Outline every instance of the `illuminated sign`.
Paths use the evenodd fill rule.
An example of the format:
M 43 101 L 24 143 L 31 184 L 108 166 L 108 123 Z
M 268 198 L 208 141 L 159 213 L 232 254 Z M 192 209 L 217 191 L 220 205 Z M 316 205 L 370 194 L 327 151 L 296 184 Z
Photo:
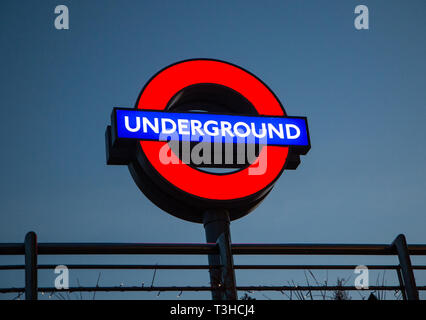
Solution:
M 141 92 L 134 109 L 113 108 L 111 123 L 106 132 L 107 163 L 113 165 L 127 165 L 134 180 L 143 193 L 160 208 L 180 218 L 195 222 L 202 222 L 204 212 L 209 209 L 219 208 L 228 210 L 231 220 L 242 217 L 258 205 L 271 190 L 275 182 L 285 169 L 296 169 L 300 162 L 300 155 L 306 154 L 310 148 L 309 132 L 306 118 L 287 116 L 282 105 L 272 91 L 259 78 L 239 67 L 219 60 L 197 59 L 180 62 L 167 67 L 150 79 Z M 188 146 L 186 153 L 200 155 L 208 160 L 220 158 L 230 145 L 231 155 L 238 155 L 227 162 L 208 162 L 215 170 L 207 170 L 197 161 L 185 161 L 184 146 Z M 234 162 L 239 155 L 241 146 L 257 146 L 253 157 L 245 157 L 244 163 Z M 222 144 L 226 147 L 215 149 L 210 158 L 208 146 L 215 147 Z M 216 171 L 224 168 L 233 168 L 228 171 Z

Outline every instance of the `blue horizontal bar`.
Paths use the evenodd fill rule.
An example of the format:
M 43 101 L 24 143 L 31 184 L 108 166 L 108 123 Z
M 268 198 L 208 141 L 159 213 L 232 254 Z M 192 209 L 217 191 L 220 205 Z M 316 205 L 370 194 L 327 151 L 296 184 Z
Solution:
M 226 143 L 255 143 L 265 145 L 309 147 L 309 138 L 306 118 L 302 117 L 243 116 L 194 112 L 181 113 L 115 108 L 115 122 L 117 137 L 130 139 L 164 141 L 180 141 Z

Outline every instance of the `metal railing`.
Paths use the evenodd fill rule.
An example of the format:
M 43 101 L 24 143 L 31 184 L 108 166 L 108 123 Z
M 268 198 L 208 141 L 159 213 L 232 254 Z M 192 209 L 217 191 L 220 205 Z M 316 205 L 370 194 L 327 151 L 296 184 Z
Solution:
M 410 255 L 426 255 L 426 245 L 407 245 L 405 236 L 401 234 L 390 244 L 381 244 L 377 245 L 369 244 L 231 244 L 223 237 L 219 237 L 217 243 L 194 244 L 100 243 L 37 243 L 37 238 L 35 232 L 28 232 L 23 243 L 10 243 L 0 244 L 0 255 L 25 255 L 25 265 L 0 265 L 0 271 L 25 269 L 25 288 L 0 288 L 0 293 L 25 293 L 25 298 L 29 300 L 36 300 L 39 292 L 60 292 L 135 291 L 175 291 L 179 292 L 188 291 L 201 291 L 220 292 L 221 299 L 235 299 L 238 291 L 316 291 L 357 290 L 356 286 L 320 286 L 239 286 L 235 284 L 235 270 L 295 270 L 299 269 L 326 270 L 340 270 L 355 269 L 356 265 L 233 265 L 233 255 L 388 255 L 398 255 L 399 265 L 368 265 L 367 269 L 378 270 L 395 270 L 399 281 L 399 286 L 370 286 L 368 290 L 401 290 L 403 299 L 412 300 L 419 300 L 419 291 L 426 290 L 426 286 L 417 286 L 413 270 L 426 270 L 426 266 L 413 266 L 410 259 Z M 59 289 L 52 287 L 38 287 L 38 270 L 47 269 L 54 269 L 57 265 L 37 263 L 38 255 L 113 255 L 219 255 L 221 264 L 215 265 L 139 265 L 117 264 L 76 264 L 66 265 L 70 269 L 145 269 L 206 270 L 219 272 L 220 279 L 218 286 L 159 286 L 81 287 L 71 287 L 67 289 Z

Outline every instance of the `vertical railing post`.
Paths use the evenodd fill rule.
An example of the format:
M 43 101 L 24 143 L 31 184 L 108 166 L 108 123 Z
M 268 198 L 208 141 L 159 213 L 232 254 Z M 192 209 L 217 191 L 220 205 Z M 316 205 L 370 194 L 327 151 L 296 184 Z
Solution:
M 25 237 L 25 241 L 24 245 L 25 249 L 25 300 L 38 300 L 37 287 L 37 237 L 35 232 L 28 232 Z
M 405 295 L 408 300 L 419 300 L 418 290 L 417 289 L 413 270 L 409 254 L 405 236 L 401 234 L 393 241 L 392 246 L 396 251 L 398 255 L 402 277 L 403 282 L 405 291 Z

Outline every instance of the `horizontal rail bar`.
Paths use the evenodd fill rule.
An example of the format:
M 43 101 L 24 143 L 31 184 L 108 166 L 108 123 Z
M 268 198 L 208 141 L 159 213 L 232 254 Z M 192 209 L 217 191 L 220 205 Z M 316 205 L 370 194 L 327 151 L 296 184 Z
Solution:
M 101 264 L 97 265 L 79 264 L 67 264 L 67 269 L 118 269 L 122 270 L 127 269 L 157 269 L 194 270 L 198 269 L 203 270 L 216 269 L 220 269 L 221 265 L 210 266 L 206 265 L 121 265 L 119 264 L 115 265 Z M 0 270 L 18 270 L 26 268 L 24 265 L 6 265 L 4 266 L 0 266 Z M 54 269 L 59 265 L 55 264 L 49 264 L 47 265 L 38 265 L 37 268 L 40 269 Z
M 21 270 L 25 269 L 25 266 L 23 265 L 2 265 L 1 267 L 0 265 L 0 270 Z
M 422 244 L 410 244 L 412 245 L 407 245 L 408 249 L 408 253 L 411 255 L 426 255 L 426 245 Z
M 141 292 L 145 292 L 186 291 L 210 291 L 214 288 L 207 286 L 167 286 L 145 287 L 140 287 L 134 286 L 132 287 L 71 287 L 67 289 L 57 289 L 53 287 L 44 287 L 38 288 L 38 292 L 48 293 L 65 292 Z M 338 290 L 347 291 L 355 291 L 359 290 L 354 286 L 237 286 L 237 291 L 334 291 Z M 371 286 L 367 289 L 360 290 L 362 291 L 366 291 L 385 290 L 389 291 L 400 290 L 400 286 Z M 0 293 L 16 293 L 25 291 L 25 288 L 0 288 Z M 426 291 L 426 286 L 419 286 L 416 288 L 420 291 Z
M 306 254 L 315 255 L 394 255 L 396 253 L 390 245 L 368 245 L 346 244 L 232 244 L 232 250 L 233 254 L 248 255 L 248 254 L 253 255 L 302 255 Z
M 128 254 L 200 254 L 219 253 L 216 244 L 161 244 L 157 243 L 153 244 L 146 244 L 142 243 L 138 244 L 130 244 L 86 243 L 77 244 L 69 243 L 40 243 L 38 246 L 39 254 L 49 255 L 62 254 L 121 254 L 119 255 Z
M 71 254 L 210 254 L 218 253 L 217 245 L 212 243 L 194 244 L 181 244 L 141 243 L 137 244 L 121 243 L 38 243 L 38 254 L 62 254 L 66 255 Z M 283 254 L 342 255 L 393 255 L 397 253 L 390 245 L 384 244 L 276 244 L 232 244 L 232 254 Z M 17 243 L 11 243 L 9 244 L 0 244 L 0 255 L 16 255 L 25 253 L 23 244 Z M 408 246 L 408 251 L 410 255 L 426 255 L 426 245 L 415 244 Z
M 202 265 L 106 265 L 108 264 L 102 265 L 94 265 L 74 264 L 66 265 L 68 269 L 113 269 L 111 270 L 118 269 L 143 269 L 141 270 L 148 269 L 150 270 L 155 269 L 185 270 L 196 270 L 198 269 L 201 270 L 218 269 L 222 266 L 218 265 L 214 266 Z M 55 269 L 58 265 L 39 265 L 37 269 Z
M 385 290 L 389 291 L 398 290 L 398 291 L 402 288 L 398 285 L 396 286 L 371 286 L 367 289 L 358 289 L 354 286 L 241 286 L 237 287 L 237 290 L 242 291 L 338 291 L 336 290 L 343 291 L 368 291 Z M 418 290 L 426 290 L 426 286 L 418 287 Z
M 415 270 L 426 270 L 426 266 L 412 266 L 412 269 Z
M 204 291 L 210 291 L 214 288 L 207 286 L 190 286 L 180 287 L 172 286 L 150 287 L 140 287 L 134 286 L 132 287 L 71 287 L 67 289 L 59 289 L 52 287 L 42 287 L 38 288 L 38 292 L 50 293 L 53 292 L 117 292 L 129 292 L 136 291 L 141 292 L 146 291 L 150 292 L 155 291 Z M 24 292 L 26 288 L 0 288 L 0 293 L 11 293 Z
M 86 265 L 80 264 L 82 265 L 65 265 L 70 269 L 174 269 L 178 270 L 185 269 L 213 269 L 220 268 L 220 265 L 209 266 L 207 265 Z M 235 265 L 234 269 L 246 270 L 269 269 L 281 269 L 285 270 L 310 269 L 326 269 L 343 270 L 347 269 L 351 270 L 356 268 L 358 265 Z M 372 270 L 392 270 L 400 268 L 398 265 L 371 265 L 366 267 Z M 38 269 L 54 269 L 58 265 L 39 265 Z
M 124 243 L 38 243 L 38 254 L 49 255 L 69 255 L 98 254 L 102 255 L 117 254 L 121 255 L 126 254 L 191 254 L 213 254 L 218 253 L 217 245 L 212 243 L 190 244 L 184 244 L 140 243 L 136 244 Z M 17 255 L 24 254 L 24 248 L 23 244 L 0 244 L 0 255 Z
M 24 244 L 22 243 L 0 243 L 0 255 L 23 255 L 24 253 Z
M 207 266 L 209 265 L 139 265 L 117 264 L 112 265 L 108 264 L 69 264 L 65 265 L 70 269 L 124 269 L 159 269 L 182 270 L 202 270 L 217 269 L 221 267 L 221 265 Z M 357 265 L 235 265 L 233 269 L 246 270 L 260 270 L 264 269 L 269 270 L 310 270 L 352 270 L 359 266 Z M 400 269 L 400 265 L 366 265 L 367 268 L 371 270 L 395 270 Z M 0 265 L 0 270 L 21 270 L 26 267 L 23 265 Z M 58 266 L 55 264 L 49 264 L 45 265 L 38 265 L 37 269 L 54 269 Z M 426 265 L 412 266 L 413 270 L 426 270 Z
M 354 270 L 359 265 L 237 265 L 233 268 L 243 270 L 260 270 L 264 269 L 271 270 L 269 269 L 286 270 L 310 270 L 308 269 L 315 270 Z M 371 270 L 395 270 L 401 268 L 396 265 L 367 265 L 366 267 Z

